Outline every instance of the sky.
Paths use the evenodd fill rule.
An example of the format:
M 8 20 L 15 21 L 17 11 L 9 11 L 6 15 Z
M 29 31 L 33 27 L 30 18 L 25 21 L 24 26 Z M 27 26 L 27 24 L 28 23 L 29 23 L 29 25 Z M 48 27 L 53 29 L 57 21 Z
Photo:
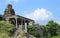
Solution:
M 12 4 L 14 10 L 16 14 L 17 15 L 18 15 L 28 18 L 32 19 L 36 22 L 35 23 L 43 24 L 47 24 L 49 20 L 53 20 L 58 23 L 60 24 L 60 0 L 0 0 L 0 14 L 4 14 L 4 10 L 5 10 L 8 4 Z

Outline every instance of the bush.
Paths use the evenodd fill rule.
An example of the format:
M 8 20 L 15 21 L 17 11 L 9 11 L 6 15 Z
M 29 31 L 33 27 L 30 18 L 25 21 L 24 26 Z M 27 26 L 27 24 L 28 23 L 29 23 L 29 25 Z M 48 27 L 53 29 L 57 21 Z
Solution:
M 60 38 L 60 36 L 53 36 L 55 37 L 51 37 L 54 38 Z

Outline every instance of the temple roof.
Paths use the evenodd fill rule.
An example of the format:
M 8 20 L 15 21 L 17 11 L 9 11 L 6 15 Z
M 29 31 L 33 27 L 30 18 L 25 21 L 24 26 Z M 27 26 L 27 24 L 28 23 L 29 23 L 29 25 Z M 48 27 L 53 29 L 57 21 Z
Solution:
M 20 18 L 26 20 L 35 22 L 34 21 L 34 20 L 21 16 L 17 15 L 12 15 L 14 16 L 10 16 L 6 18 Z
M 17 15 L 16 16 L 29 20 L 34 21 L 34 20 L 21 16 Z

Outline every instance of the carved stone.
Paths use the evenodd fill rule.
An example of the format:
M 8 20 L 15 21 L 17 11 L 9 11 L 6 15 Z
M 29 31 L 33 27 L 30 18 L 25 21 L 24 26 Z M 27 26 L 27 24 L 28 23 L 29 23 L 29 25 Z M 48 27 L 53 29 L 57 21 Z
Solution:
M 11 4 L 8 4 L 8 5 L 4 12 L 4 16 L 8 17 L 9 16 L 15 15 L 14 9 L 13 9 Z

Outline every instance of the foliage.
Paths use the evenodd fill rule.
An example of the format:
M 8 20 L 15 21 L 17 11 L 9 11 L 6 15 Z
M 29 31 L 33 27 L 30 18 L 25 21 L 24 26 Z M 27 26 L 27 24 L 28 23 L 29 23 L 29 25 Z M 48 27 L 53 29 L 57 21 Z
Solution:
M 55 22 L 51 20 L 51 21 L 48 22 L 48 24 L 46 24 L 46 32 L 52 36 L 58 35 L 57 34 L 58 24 Z
M 0 38 L 10 38 L 7 33 L 0 33 Z
M 35 36 L 35 37 L 40 38 L 40 35 L 38 30 L 40 29 L 31 25 L 29 25 L 28 28 L 28 33 Z
M 60 25 L 52 20 L 50 20 L 45 26 L 44 25 L 42 29 L 43 31 L 43 38 L 60 38 Z M 11 31 L 13 29 L 13 25 L 8 22 L 4 21 L 0 21 L 0 38 L 9 38 L 9 35 L 8 37 L 9 31 Z M 30 25 L 29 24 L 27 30 L 28 28 L 28 33 L 35 36 L 36 38 L 40 38 L 41 37 L 39 31 L 39 30 L 41 28 L 35 27 L 39 25 L 37 23 L 36 26 Z M 4 37 L 1 36 L 5 35 L 4 36 Z
M 13 29 L 13 25 L 8 22 L 4 21 L 0 21 L 0 37 L 4 38 L 9 38 L 9 36 L 8 36 L 10 32 L 8 31 L 11 31 Z M 4 37 L 2 37 L 2 36 L 3 36 Z
M 59 38 L 60 34 L 60 25 L 52 20 L 51 20 L 45 25 L 47 26 L 44 26 L 43 30 L 43 34 L 44 36 L 42 37 L 47 38 Z
M 60 38 L 59 34 L 58 36 L 51 37 L 54 38 Z
M 8 22 L 4 21 L 0 21 L 0 32 L 7 32 L 11 30 L 12 30 L 13 26 L 13 25 Z

